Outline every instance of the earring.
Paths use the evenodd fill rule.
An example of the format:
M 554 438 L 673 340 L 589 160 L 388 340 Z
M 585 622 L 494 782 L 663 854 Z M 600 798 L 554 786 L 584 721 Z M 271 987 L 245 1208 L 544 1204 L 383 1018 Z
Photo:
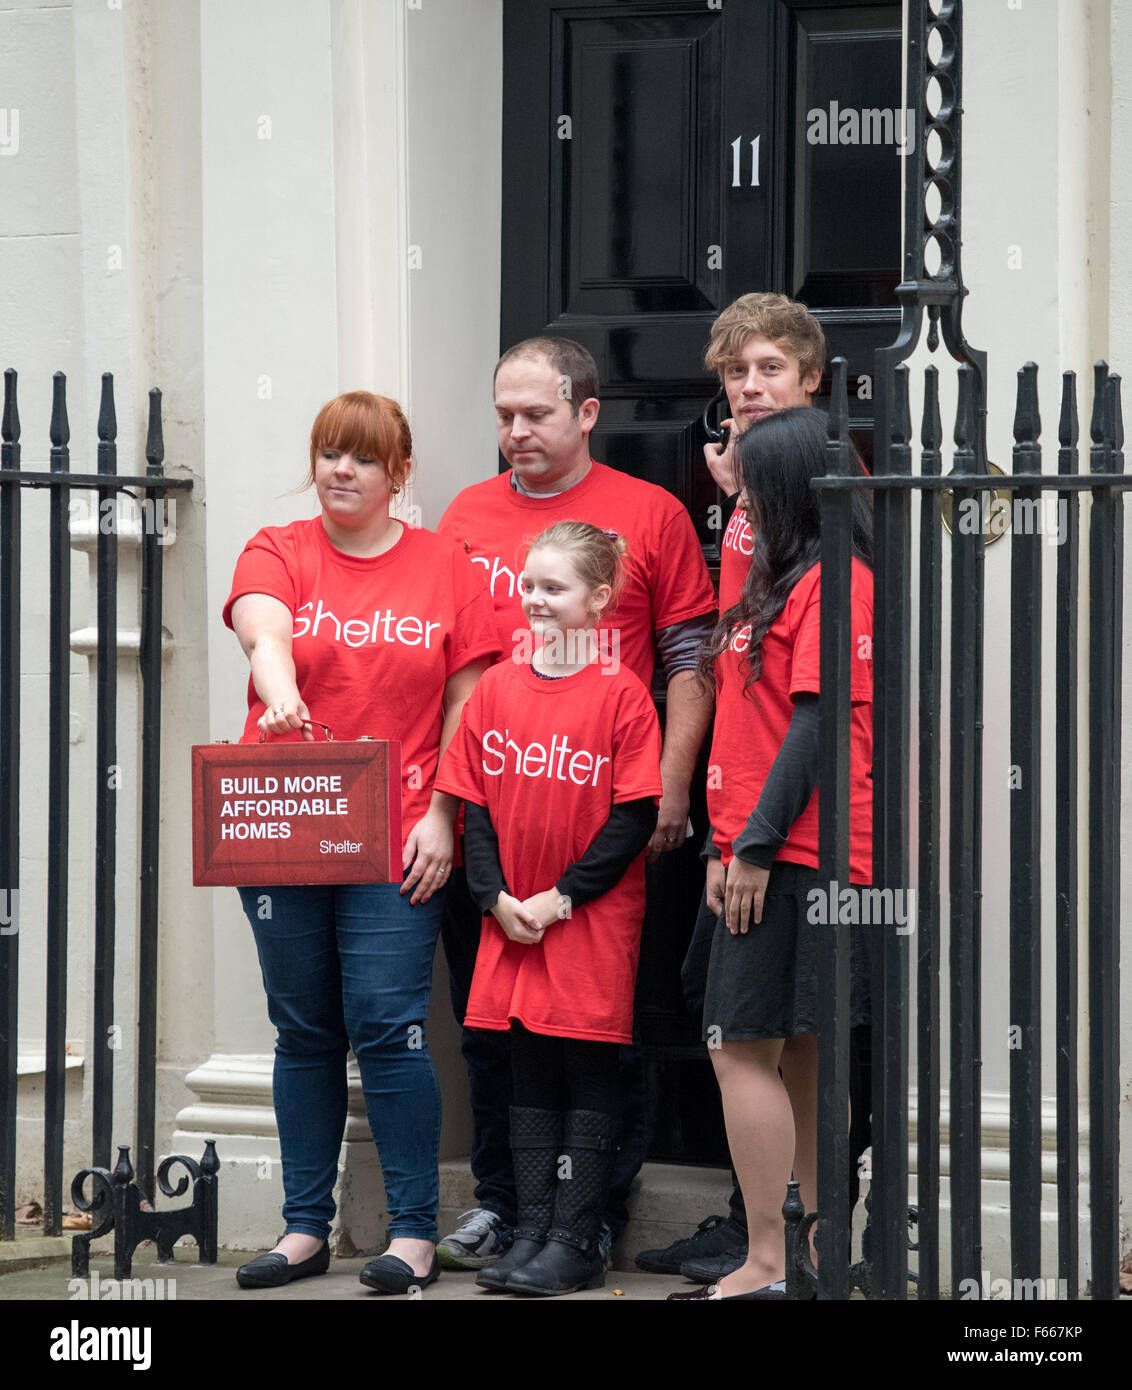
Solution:
M 391 490 L 394 495 L 399 494 L 402 490 L 401 485 L 393 485 Z

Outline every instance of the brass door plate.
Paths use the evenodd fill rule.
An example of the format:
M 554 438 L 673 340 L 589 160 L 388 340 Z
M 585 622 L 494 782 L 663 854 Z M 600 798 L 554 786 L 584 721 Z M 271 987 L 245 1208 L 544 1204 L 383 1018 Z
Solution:
M 989 493 L 983 492 L 965 499 L 965 506 L 982 504 L 983 515 L 982 526 L 986 546 L 1001 538 L 1010 529 L 1012 512 L 1011 493 L 1010 489 L 995 489 Z M 953 512 L 954 494 L 950 489 L 939 493 L 939 506 L 943 524 L 950 534 L 953 529 Z M 988 462 L 988 470 L 991 475 L 1004 476 L 1002 468 L 992 462 Z

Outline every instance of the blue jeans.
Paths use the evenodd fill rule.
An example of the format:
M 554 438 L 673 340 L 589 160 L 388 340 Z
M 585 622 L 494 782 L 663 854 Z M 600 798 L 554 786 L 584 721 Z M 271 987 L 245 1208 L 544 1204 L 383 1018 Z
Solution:
M 346 1051 L 351 1046 L 359 1064 L 368 1121 L 380 1156 L 389 1216 L 389 1236 L 436 1240 L 440 1091 L 424 1034 L 444 891 L 413 907 L 395 884 L 239 888 L 241 899 L 255 937 L 271 1019 L 277 1031 L 273 1091 L 282 1162 L 285 1230 L 327 1238 L 335 1211 L 333 1190 L 347 1111 Z

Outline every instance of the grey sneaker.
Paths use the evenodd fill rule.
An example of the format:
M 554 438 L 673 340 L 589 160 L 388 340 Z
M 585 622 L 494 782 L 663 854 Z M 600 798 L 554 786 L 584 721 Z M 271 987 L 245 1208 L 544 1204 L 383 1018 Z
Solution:
M 514 1230 L 495 1213 L 486 1209 L 474 1208 L 462 1214 L 457 1229 L 437 1244 L 436 1253 L 441 1266 L 448 1269 L 478 1270 L 495 1263 L 510 1247 L 514 1238 Z

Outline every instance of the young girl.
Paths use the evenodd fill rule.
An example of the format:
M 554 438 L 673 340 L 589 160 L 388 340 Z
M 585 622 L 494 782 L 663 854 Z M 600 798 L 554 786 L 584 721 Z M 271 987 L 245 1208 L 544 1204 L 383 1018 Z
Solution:
M 818 872 L 818 704 L 820 665 L 820 516 L 810 480 L 825 473 L 826 416 L 809 406 L 779 410 L 747 429 L 739 442 L 740 500 L 752 530 L 752 561 L 737 604 L 722 615 L 709 649 L 718 698 L 707 797 L 716 857 L 708 860 L 707 900 L 719 915 L 712 942 L 703 1013 L 704 1034 L 720 1087 L 731 1154 L 745 1201 L 749 1239 L 746 1263 L 717 1283 L 670 1299 L 769 1299 L 785 1297 L 782 1204 L 792 1171 L 808 1210 L 816 1203 L 817 963 L 822 928 L 813 921 L 811 893 L 829 893 Z M 870 883 L 872 861 L 872 682 L 871 641 L 873 600 L 871 511 L 862 493 L 854 498 L 851 588 L 850 878 L 853 884 Z M 850 1027 L 868 1021 L 867 956 L 854 934 Z
M 465 1026 L 511 1032 L 515 1101 L 510 1114 L 518 1208 L 516 1242 L 502 1260 L 478 1274 L 477 1283 L 490 1289 L 544 1295 L 563 1294 L 604 1284 L 604 1266 L 595 1244 L 612 1170 L 618 1103 L 618 1044 L 631 1042 L 633 996 L 644 907 L 644 850 L 655 827 L 660 786 L 660 728 L 648 691 L 607 646 L 599 652 L 596 625 L 617 599 L 624 542 L 584 522 L 558 522 L 541 533 L 527 551 L 522 574 L 522 606 L 534 635 L 519 633 L 514 659 L 492 667 L 475 689 L 440 769 L 436 786 L 466 801 L 465 857 L 469 888 L 485 917 Z

